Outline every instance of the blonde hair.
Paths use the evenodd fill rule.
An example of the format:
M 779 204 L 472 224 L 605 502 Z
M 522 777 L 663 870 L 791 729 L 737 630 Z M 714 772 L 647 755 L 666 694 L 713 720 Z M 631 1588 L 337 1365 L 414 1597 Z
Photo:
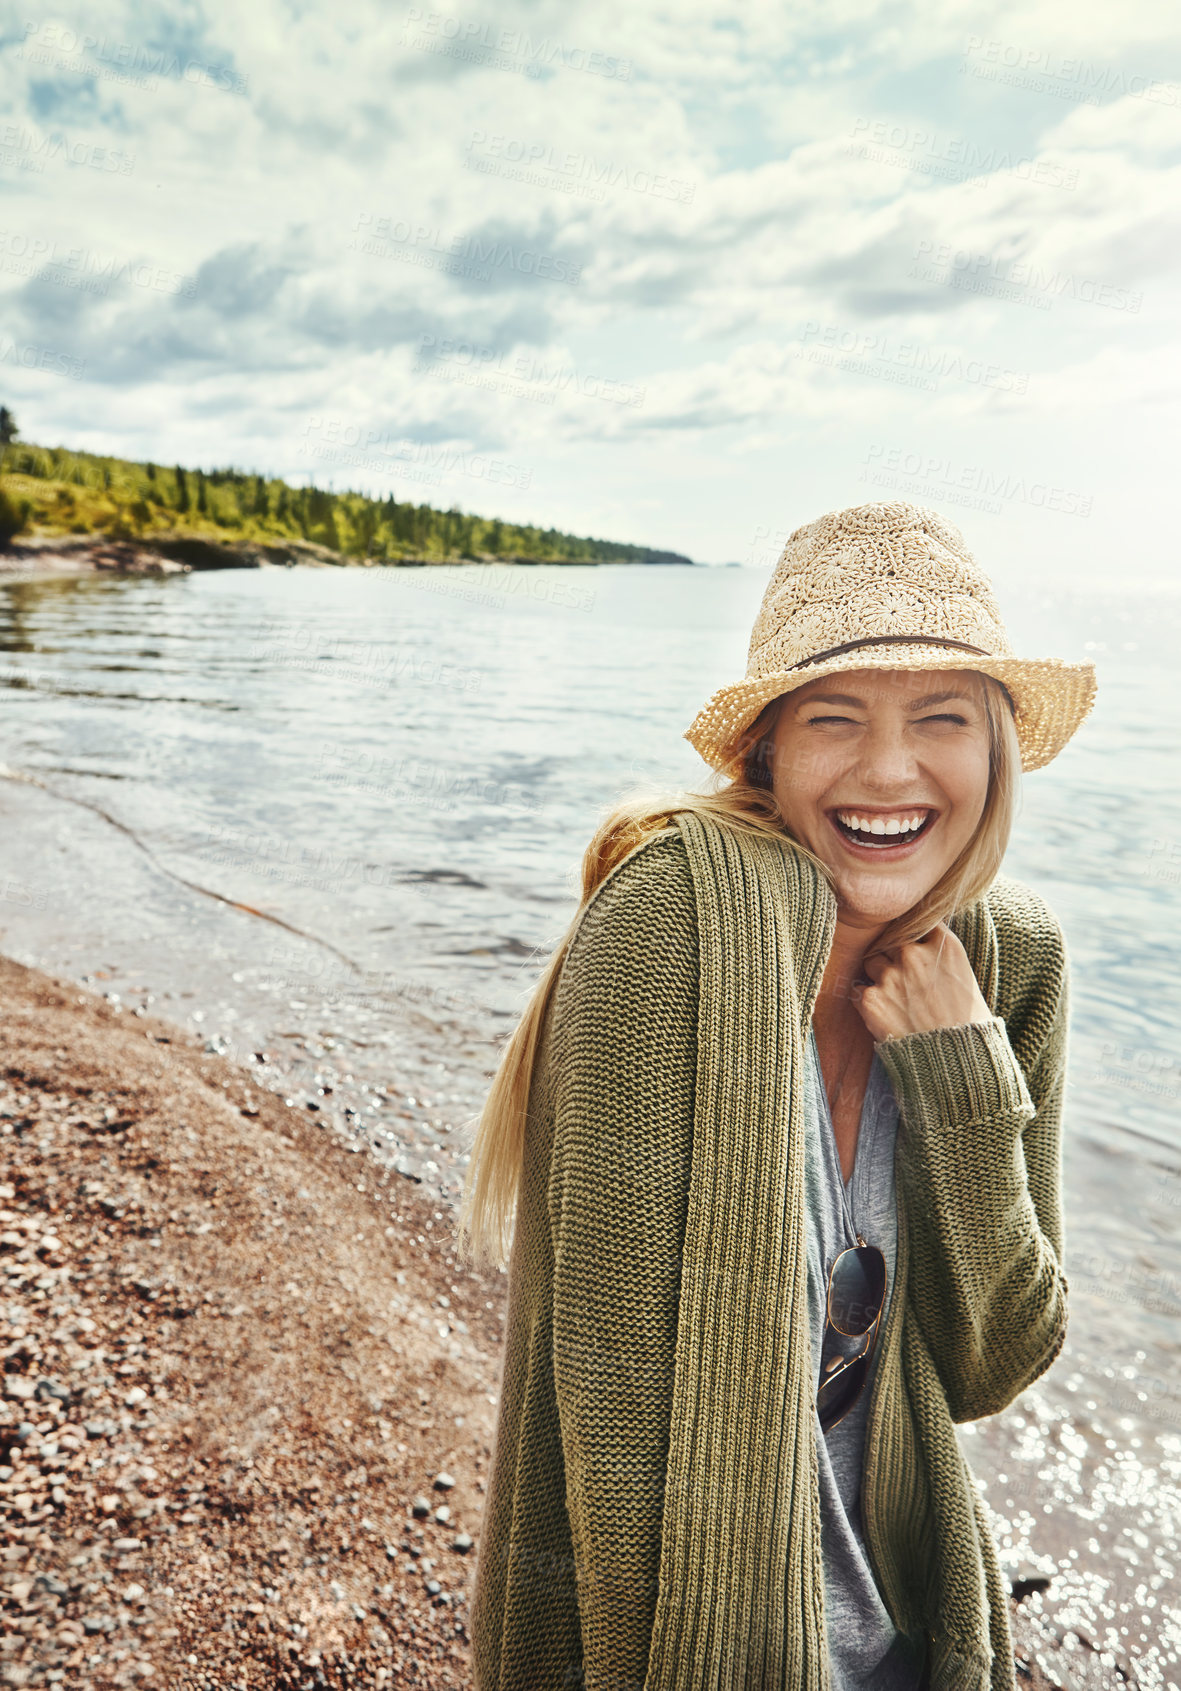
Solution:
M 740 831 L 792 837 L 771 787 L 771 761 L 776 725 L 786 694 L 771 701 L 738 741 L 739 773 L 716 791 L 668 793 L 636 790 L 616 803 L 598 826 L 582 856 L 580 906 L 532 990 L 516 1028 L 505 1042 L 476 1130 L 457 1217 L 457 1255 L 497 1267 L 507 1267 L 515 1224 L 516 1204 L 524 1156 L 529 1097 L 540 1038 L 549 1001 L 584 908 L 612 871 L 681 813 L 691 812 Z M 982 895 L 994 881 L 1007 847 L 1020 795 L 1021 757 L 1009 691 L 991 677 L 973 671 L 982 687 L 989 739 L 989 783 L 981 818 L 973 838 L 939 880 L 913 907 L 887 924 L 868 956 L 919 938 Z M 797 846 L 833 886 L 832 870 L 797 839 Z

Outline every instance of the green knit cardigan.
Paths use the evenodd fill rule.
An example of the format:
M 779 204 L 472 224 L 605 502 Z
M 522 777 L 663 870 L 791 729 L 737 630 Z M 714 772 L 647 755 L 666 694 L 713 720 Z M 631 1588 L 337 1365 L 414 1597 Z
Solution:
M 791 840 L 756 837 L 687 812 L 616 867 L 585 907 L 547 1009 L 533 1078 L 513 1249 L 497 1435 L 478 1557 L 471 1626 L 477 1691 L 828 1691 L 825 1637 L 813 1376 L 806 1303 L 802 1068 L 810 1019 L 835 932 L 836 900 L 826 880 Z M 953 1425 L 997 1413 L 1050 1366 L 1066 1335 L 1058 1140 L 1068 1017 L 1068 966 L 1060 925 L 1035 891 L 999 875 L 984 897 L 952 918 L 994 1019 L 877 1042 L 901 1109 L 897 1150 L 898 1252 L 894 1293 L 878 1356 L 865 1449 L 862 1520 L 875 1575 L 895 1625 L 926 1647 L 931 1691 L 1011 1691 L 1015 1684 L 1006 1592 L 984 1510 Z

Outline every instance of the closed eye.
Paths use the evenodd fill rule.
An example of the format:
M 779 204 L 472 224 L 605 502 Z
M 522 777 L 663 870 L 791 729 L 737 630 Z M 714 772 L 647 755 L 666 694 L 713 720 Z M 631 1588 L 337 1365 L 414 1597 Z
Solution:
M 967 726 L 967 719 L 957 713 L 940 713 L 918 719 L 922 722 L 945 721 L 953 723 L 959 726 Z M 852 724 L 854 719 L 836 715 L 828 715 L 808 718 L 807 722 L 809 726 L 825 723 L 845 723 Z
M 959 729 L 968 728 L 968 717 L 963 717 L 953 710 L 942 710 L 928 717 L 919 717 L 919 722 L 949 722 Z M 828 722 L 840 722 L 848 727 L 859 727 L 855 717 L 807 717 L 807 725 L 812 729 Z

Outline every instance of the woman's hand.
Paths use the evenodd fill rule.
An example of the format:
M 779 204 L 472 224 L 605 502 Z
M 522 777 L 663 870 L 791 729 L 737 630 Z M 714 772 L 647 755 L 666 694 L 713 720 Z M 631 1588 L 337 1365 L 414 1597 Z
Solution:
M 881 955 L 868 959 L 864 967 L 873 984 L 853 986 L 850 996 L 876 1042 L 887 1038 L 991 1020 L 993 1016 L 982 994 L 961 941 L 945 923 L 940 923 L 920 940 L 904 944 L 887 958 Z

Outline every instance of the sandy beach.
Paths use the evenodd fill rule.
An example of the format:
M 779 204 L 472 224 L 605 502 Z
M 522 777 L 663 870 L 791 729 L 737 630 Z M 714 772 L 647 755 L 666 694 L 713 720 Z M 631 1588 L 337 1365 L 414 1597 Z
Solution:
M 193 1691 L 240 1687 L 469 1687 L 467 1614 L 494 1423 L 505 1278 L 455 1267 L 452 1221 L 409 1181 L 358 1154 L 171 1022 L 118 1010 L 98 996 L 0 957 L 1 1267 L 8 1283 L 0 1334 L 5 1370 L 0 1419 L 0 1511 L 4 1519 L 2 1684 L 64 1686 L 74 1691 L 146 1684 Z M 1053 1590 L 1012 1606 L 1020 1685 L 1067 1691 L 1126 1683 L 1084 1638 L 1054 1623 Z
M 347 1152 L 311 1120 L 167 1022 L 117 1012 L 102 999 L 0 958 L 3 1066 L 0 1078 L 0 1267 L 8 1280 L 0 1336 L 5 1368 L 0 1440 L 4 1623 L 0 1683 L 94 1687 L 467 1685 L 466 1610 L 492 1429 L 502 1285 L 453 1269 L 449 1227 L 411 1183 Z

